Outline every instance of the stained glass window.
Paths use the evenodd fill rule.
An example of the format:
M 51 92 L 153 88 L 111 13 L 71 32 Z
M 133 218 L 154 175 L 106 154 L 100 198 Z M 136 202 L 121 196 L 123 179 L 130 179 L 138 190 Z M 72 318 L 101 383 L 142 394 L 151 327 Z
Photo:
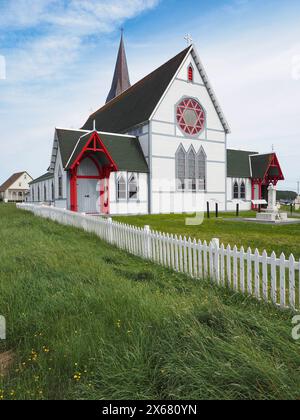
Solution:
M 190 135 L 196 135 L 200 133 L 204 129 L 205 125 L 205 113 L 201 105 L 195 99 L 187 98 L 180 103 L 177 108 L 177 115 L 176 113 L 177 122 L 181 130 Z
M 185 188 L 186 168 L 186 155 L 185 151 L 181 145 L 176 154 L 176 178 L 179 190 L 184 190 Z
M 206 189 L 206 159 L 206 155 L 202 147 L 198 153 L 197 164 L 198 162 L 197 169 L 198 189 L 201 191 L 205 191 Z

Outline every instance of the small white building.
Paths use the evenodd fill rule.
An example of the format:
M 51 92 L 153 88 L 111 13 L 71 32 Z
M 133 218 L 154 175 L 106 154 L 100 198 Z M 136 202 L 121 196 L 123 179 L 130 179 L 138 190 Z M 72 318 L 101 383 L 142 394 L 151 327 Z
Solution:
M 31 176 L 26 171 L 22 171 L 24 172 L 15 173 L 0 186 L 0 199 L 6 203 L 13 202 L 23 202 L 27 200 L 30 188 L 29 183 L 33 180 Z
M 251 209 L 254 198 L 262 198 L 264 187 L 268 181 L 277 182 L 283 178 L 276 155 L 267 155 L 262 159 L 249 152 L 241 152 L 242 158 L 239 167 L 231 164 L 236 161 L 236 154 L 226 148 L 230 129 L 194 45 L 190 46 L 134 85 L 130 86 L 125 50 L 122 38 L 112 85 L 106 104 L 90 116 L 82 128 L 77 130 L 56 128 L 50 166 L 47 173 L 31 183 L 31 202 L 51 202 L 55 206 L 85 213 L 116 214 L 149 214 L 195 212 L 205 210 L 208 201 L 212 208 L 217 203 L 220 211 L 232 210 L 239 202 L 243 210 Z

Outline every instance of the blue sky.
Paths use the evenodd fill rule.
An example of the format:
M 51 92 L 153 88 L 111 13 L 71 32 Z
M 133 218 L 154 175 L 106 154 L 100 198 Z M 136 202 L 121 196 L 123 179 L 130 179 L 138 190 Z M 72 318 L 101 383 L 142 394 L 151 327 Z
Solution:
M 268 152 L 275 147 L 283 166 L 287 181 L 280 187 L 294 189 L 300 177 L 299 165 L 300 157 L 299 147 L 300 131 L 299 111 L 300 89 L 300 2 L 296 0 L 224 0 L 63 0 L 0 0 L 0 67 L 0 183 L 13 172 L 26 169 L 35 177 L 45 172 L 48 165 L 55 126 L 72 127 L 77 128 L 83 124 L 90 113 L 102 105 L 108 93 L 113 72 L 119 40 L 119 29 L 124 25 L 127 52 L 131 81 L 135 82 L 184 48 L 185 44 L 184 37 L 187 32 L 191 34 L 232 130 L 228 144 L 233 147 Z M 6 63 L 6 79 L 2 80 L 1 65 L 4 56 Z

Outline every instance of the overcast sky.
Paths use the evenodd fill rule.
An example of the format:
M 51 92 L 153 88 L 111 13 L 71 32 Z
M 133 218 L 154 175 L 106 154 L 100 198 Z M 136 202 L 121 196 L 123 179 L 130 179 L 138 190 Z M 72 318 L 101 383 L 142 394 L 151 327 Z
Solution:
M 90 114 L 103 104 L 110 88 L 120 35 L 120 28 L 124 26 L 130 76 L 132 84 L 186 47 L 184 37 L 187 33 L 191 34 L 232 130 L 228 146 L 258 151 L 262 153 L 271 151 L 273 146 L 277 152 L 286 177 L 286 182 L 281 184 L 280 188 L 295 189 L 300 178 L 300 153 L 299 149 L 300 131 L 300 0 L 294 0 L 112 0 L 0 0 L 0 184 L 15 171 L 27 170 L 34 178 L 45 172 L 48 166 L 55 126 L 80 128 Z M 6 62 L 6 79 L 4 72 L 4 62 Z

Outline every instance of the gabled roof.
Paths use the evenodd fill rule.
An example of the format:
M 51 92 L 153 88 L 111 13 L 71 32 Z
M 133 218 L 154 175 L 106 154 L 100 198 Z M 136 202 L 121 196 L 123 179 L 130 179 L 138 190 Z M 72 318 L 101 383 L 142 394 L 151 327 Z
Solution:
M 266 173 L 270 163 L 270 159 L 272 159 L 273 154 L 264 154 L 266 155 L 261 155 L 251 156 L 250 161 L 251 159 L 251 162 L 253 178 L 262 179 L 264 179 L 264 177 Z
M 227 177 L 232 178 L 250 178 L 254 179 L 265 180 L 266 176 L 280 180 L 284 180 L 284 178 L 276 153 L 260 154 L 256 152 L 251 152 L 247 151 L 227 149 Z M 274 162 L 274 165 L 270 165 Z
M 93 130 L 95 120 L 96 127 L 104 131 L 124 133 L 133 127 L 150 120 L 157 106 L 163 97 L 173 79 L 176 75 L 188 54 L 191 53 L 193 57 L 218 115 L 226 133 L 230 133 L 230 128 L 222 111 L 204 68 L 194 46 L 192 45 L 184 50 L 166 63 L 134 85 L 123 93 L 91 115 L 83 127 L 83 129 Z
M 46 172 L 48 173 L 46 173 L 30 182 L 29 185 L 32 185 L 40 182 L 45 181 L 49 179 L 53 179 L 54 177 L 54 173 Z
M 89 118 L 83 127 L 86 130 L 92 130 L 94 119 L 96 122 L 96 127 L 104 131 L 115 133 L 122 133 L 131 128 L 150 119 L 152 113 L 168 87 L 183 61 L 191 49 L 191 46 L 177 55 L 169 61 L 147 76 L 120 95 L 108 103 L 93 114 Z
M 107 103 L 124 92 L 125 90 L 129 89 L 131 85 L 129 75 L 126 55 L 123 36 L 123 33 L 122 33 L 120 45 L 118 53 L 116 65 L 112 83 L 111 89 L 107 98 L 106 103 Z
M 255 155 L 258 153 L 254 152 L 228 149 L 227 152 L 227 176 L 231 178 L 251 178 L 252 174 L 250 163 L 250 155 Z
M 140 145 L 138 138 L 132 136 L 118 135 L 111 133 L 98 132 L 99 136 L 106 148 L 108 152 L 116 164 L 119 171 L 126 171 L 133 172 L 148 173 L 149 169 Z M 94 133 L 84 130 L 56 129 L 62 162 L 64 169 L 69 169 L 73 161 L 74 156 L 76 157 L 80 148 L 85 146 L 89 138 Z
M 251 161 L 252 171 L 252 177 L 258 179 L 264 179 L 268 173 L 269 176 L 281 179 L 283 180 L 284 178 L 277 158 L 276 153 L 271 153 L 252 156 L 250 157 Z M 275 158 L 276 166 L 270 167 Z
M 19 172 L 14 174 L 8 179 L 0 186 L 0 192 L 4 192 L 12 186 L 22 175 L 27 174 L 29 174 L 25 171 L 21 172 Z

